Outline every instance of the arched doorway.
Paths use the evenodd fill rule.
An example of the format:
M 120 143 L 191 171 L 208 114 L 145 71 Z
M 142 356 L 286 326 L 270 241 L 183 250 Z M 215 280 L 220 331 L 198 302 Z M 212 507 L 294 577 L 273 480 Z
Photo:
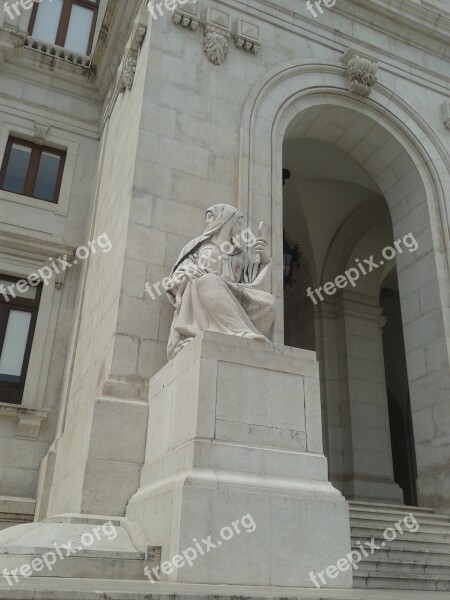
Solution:
M 396 272 L 394 268 L 383 283 L 380 298 L 380 303 L 385 321 L 382 331 L 383 349 L 392 451 L 394 474 L 394 479 L 403 490 L 405 505 L 414 506 L 418 503 L 416 486 L 417 470 L 409 388 L 404 342 L 400 300 Z
M 306 61 L 301 65 L 291 64 L 270 73 L 252 92 L 243 114 L 240 204 L 253 228 L 261 221 L 271 225 L 274 262 L 273 291 L 277 297 L 279 314 L 276 341 L 284 342 L 282 257 L 283 213 L 282 173 L 284 141 L 290 139 L 294 131 L 297 138 L 305 137 L 307 128 L 310 139 L 332 145 L 359 163 L 375 183 L 388 208 L 394 241 L 413 232 L 420 246 L 415 253 L 404 252 L 396 257 L 416 449 L 420 505 L 444 509 L 450 503 L 450 492 L 444 481 L 450 453 L 450 424 L 444 414 L 448 409 L 450 328 L 449 323 L 449 270 L 450 246 L 444 202 L 444 182 L 450 180 L 450 159 L 431 130 L 392 92 L 378 84 L 369 99 L 356 98 L 346 90 L 345 70 L 339 64 L 319 65 Z M 319 286 L 347 265 L 338 263 L 350 239 L 354 245 L 350 231 L 326 251 L 328 258 L 314 285 Z M 352 426 L 341 433 L 344 442 L 343 463 L 350 464 Z M 390 493 L 400 501 L 401 491 L 385 468 L 389 461 L 385 459 L 380 476 L 381 480 L 391 479 Z M 371 313 L 371 328 L 380 327 L 379 295 Z M 333 415 L 324 402 L 324 421 L 327 432 Z M 434 358 L 421 369 L 417 368 L 419 354 Z M 392 453 L 388 428 L 383 443 L 386 456 Z M 329 319 L 324 318 L 316 331 L 326 330 Z M 355 309 L 355 303 L 347 300 L 347 309 Z M 332 370 L 335 366 L 330 362 L 325 368 Z M 386 423 L 389 418 L 386 400 Z M 356 309 L 355 322 L 360 317 Z M 354 464 L 356 474 L 360 465 Z
M 303 265 L 293 288 L 285 287 L 285 344 L 318 351 L 321 374 L 325 451 L 329 460 L 331 481 L 350 499 L 415 503 L 415 479 L 409 478 L 413 471 L 408 462 L 414 447 L 412 432 L 401 426 L 398 413 L 393 409 L 391 388 L 395 389 L 401 399 L 409 397 L 409 390 L 400 311 L 386 300 L 389 288 L 393 294 L 396 283 L 395 253 L 418 251 L 413 237 L 398 241 L 398 250 L 394 243 L 391 220 L 387 205 L 375 181 L 357 161 L 333 145 L 306 137 L 298 137 L 294 128 L 285 142 L 283 164 L 292 174 L 284 189 L 284 227 L 287 238 L 302 245 Z M 411 420 L 407 405 L 403 401 L 405 424 Z M 306 131 L 302 127 L 300 135 L 305 136 L 316 125 L 312 121 Z M 386 253 L 391 259 L 385 260 L 382 253 L 387 248 L 393 248 Z M 321 280 L 322 272 L 329 273 L 329 279 Z M 340 116 L 335 114 L 336 124 L 340 124 Z M 400 394 L 399 381 L 405 387 Z

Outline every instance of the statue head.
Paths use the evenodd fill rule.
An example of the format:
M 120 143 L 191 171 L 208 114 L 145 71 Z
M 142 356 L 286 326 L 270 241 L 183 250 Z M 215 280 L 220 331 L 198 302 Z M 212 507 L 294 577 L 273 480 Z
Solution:
M 203 235 L 211 236 L 226 228 L 229 239 L 230 239 L 237 235 L 242 231 L 243 221 L 243 214 L 236 208 L 227 204 L 218 204 L 209 208 L 206 212 L 206 228 Z

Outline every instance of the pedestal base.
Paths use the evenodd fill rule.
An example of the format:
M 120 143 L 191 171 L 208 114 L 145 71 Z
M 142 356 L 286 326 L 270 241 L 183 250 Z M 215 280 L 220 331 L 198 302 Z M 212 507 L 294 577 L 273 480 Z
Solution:
M 320 399 L 318 369 L 314 353 L 290 348 L 206 332 L 190 344 L 155 376 L 150 383 L 150 403 L 146 461 L 142 471 L 141 486 L 127 507 L 127 516 L 139 523 L 154 544 L 163 546 L 161 571 L 151 575 L 174 582 L 249 585 L 315 587 L 309 574 L 322 571 L 350 553 L 350 530 L 347 504 L 341 495 L 327 480 L 327 464 L 322 452 Z M 350 568 L 330 580 L 330 588 L 349 588 L 353 584 Z

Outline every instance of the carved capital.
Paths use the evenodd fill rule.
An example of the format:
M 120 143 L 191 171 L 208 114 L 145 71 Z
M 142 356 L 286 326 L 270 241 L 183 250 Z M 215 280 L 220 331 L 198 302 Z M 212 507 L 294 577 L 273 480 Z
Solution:
M 136 71 L 137 61 L 137 57 L 138 55 L 136 51 L 130 51 L 127 56 L 124 60 L 120 70 L 118 85 L 119 91 L 131 90 L 133 85 Z
M 146 34 L 147 26 L 137 20 L 134 24 L 133 29 L 125 49 L 125 53 L 121 64 L 119 68 L 119 73 L 117 81 L 117 89 L 120 94 L 126 90 L 131 90 L 133 85 L 135 76 L 139 51 Z
M 378 62 L 374 59 L 356 50 L 350 49 L 342 56 L 341 61 L 345 63 L 347 67 L 347 74 L 349 91 L 361 97 L 368 97 L 377 81 L 376 75 L 378 70 Z
M 106 42 L 108 38 L 109 33 L 109 29 L 106 25 L 102 25 L 102 26 L 99 33 L 99 38 L 104 42 Z
M 147 28 L 145 25 L 138 23 L 136 25 L 132 35 L 131 42 L 131 48 L 135 50 L 137 50 L 142 43 L 144 39 L 146 34 Z

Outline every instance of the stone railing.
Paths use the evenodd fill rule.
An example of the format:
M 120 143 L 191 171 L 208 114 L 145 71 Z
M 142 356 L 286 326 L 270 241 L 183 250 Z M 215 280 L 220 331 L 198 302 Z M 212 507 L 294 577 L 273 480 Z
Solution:
M 86 68 L 90 68 L 91 64 L 91 57 L 86 55 L 80 54 L 44 41 L 38 40 L 30 36 L 24 38 L 23 47 L 42 53 L 47 56 L 57 58 L 69 63 L 71 63 Z

